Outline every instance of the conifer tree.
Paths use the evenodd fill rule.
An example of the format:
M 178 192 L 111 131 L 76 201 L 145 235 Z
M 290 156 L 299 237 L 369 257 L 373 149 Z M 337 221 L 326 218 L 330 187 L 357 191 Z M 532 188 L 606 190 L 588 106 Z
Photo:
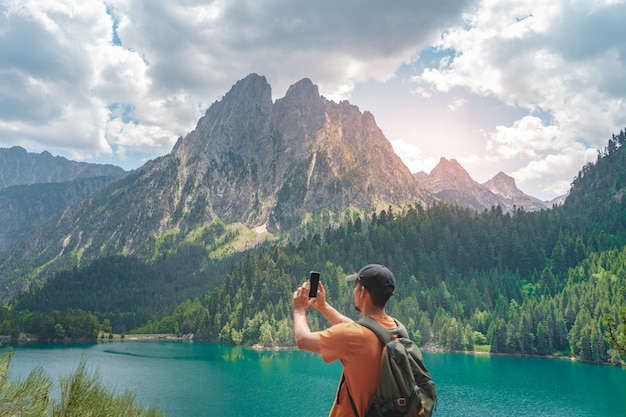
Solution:
M 609 315 L 605 316 L 605 322 L 607 329 L 608 337 L 608 341 L 619 354 L 626 357 L 626 308 L 623 308 L 620 312 L 620 323 L 616 330 L 614 326 L 614 320 L 613 316 Z

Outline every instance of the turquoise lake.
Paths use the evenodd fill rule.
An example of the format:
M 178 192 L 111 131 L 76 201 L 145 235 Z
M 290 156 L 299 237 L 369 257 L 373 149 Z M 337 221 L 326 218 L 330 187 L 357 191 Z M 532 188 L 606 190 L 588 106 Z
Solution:
M 300 351 L 262 351 L 207 343 L 163 342 L 124 342 L 53 345 L 25 345 L 15 347 L 10 376 L 13 380 L 26 377 L 33 368 L 40 366 L 55 383 L 58 396 L 58 377 L 71 374 L 83 358 L 91 371 L 97 371 L 106 385 L 116 392 L 132 390 L 141 404 L 155 404 L 170 417 L 246 416 L 302 417 L 326 416 L 333 400 L 341 369 L 338 363 L 327 365 L 318 356 Z M 598 416 L 626 417 L 626 369 L 586 364 L 565 360 L 508 357 L 424 352 L 425 361 L 434 377 L 439 397 L 436 416 L 549 416 L 553 417 Z

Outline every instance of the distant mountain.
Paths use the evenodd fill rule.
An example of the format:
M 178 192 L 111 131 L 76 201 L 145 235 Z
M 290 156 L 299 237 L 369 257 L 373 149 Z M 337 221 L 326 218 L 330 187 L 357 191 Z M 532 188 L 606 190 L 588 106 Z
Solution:
M 0 148 L 0 252 L 5 250 L 18 239 L 41 224 L 49 217 L 60 212 L 68 206 L 76 203 L 93 193 L 103 188 L 122 176 L 126 172 L 118 166 L 71 161 L 63 157 L 54 157 L 49 152 L 37 153 L 30 153 L 18 146 L 10 148 Z
M 51 183 L 13 186 L 0 190 L 0 252 L 5 250 L 22 236 L 33 230 L 54 214 L 62 212 L 65 208 L 82 200 L 88 196 L 117 180 L 119 176 L 83 178 L 59 183 Z
M 505 198 L 511 199 L 524 197 L 525 195 L 522 191 L 517 188 L 514 178 L 507 175 L 500 171 L 496 176 L 482 184 L 485 187 L 494 193 L 500 195 Z
M 155 246 L 193 234 L 193 239 L 205 239 L 202 229 L 212 222 L 243 223 L 251 229 L 286 232 L 299 225 L 308 214 L 323 209 L 340 211 L 352 207 L 374 210 L 411 203 L 427 204 L 433 200 L 422 190 L 379 129 L 372 114 L 360 110 L 346 101 L 335 103 L 320 96 L 317 88 L 309 79 L 303 79 L 289 88 L 284 98 L 272 102 L 270 86 L 264 77 L 252 74 L 235 84 L 222 100 L 211 105 L 192 132 L 177 142 L 170 154 L 148 162 L 111 186 L 68 208 L 30 236 L 0 255 L 0 297 L 6 299 L 30 286 L 31 281 L 44 279 L 56 270 L 70 268 L 93 259 L 122 253 L 154 257 Z
M 504 197 L 509 209 L 513 207 L 523 208 L 527 211 L 534 211 L 542 209 L 550 208 L 551 206 L 537 198 L 528 195 L 518 189 L 515 183 L 515 179 L 501 172 L 499 172 L 496 176 L 482 184 L 482 185 L 495 194 Z
M 438 164 L 421 184 L 422 187 L 439 199 L 446 202 L 464 207 L 469 207 L 479 211 L 493 207 L 501 204 L 504 200 L 501 196 L 496 195 L 472 179 L 465 169 L 454 159 L 448 160 L 442 157 Z
M 568 196 L 568 194 L 563 194 L 565 195 L 558 196 L 551 200 L 545 202 L 545 204 L 549 207 L 560 206 L 564 204 Z
M 464 207 L 472 208 L 478 211 L 488 210 L 498 205 L 505 211 L 510 211 L 516 208 L 523 208 L 527 211 L 533 211 L 548 208 L 546 204 L 538 199 L 527 195 L 517 188 L 514 179 L 501 172 L 491 179 L 483 184 L 476 182 L 460 164 L 454 159 L 441 158 L 437 166 L 427 176 L 423 172 L 414 175 L 423 189 L 431 194 L 439 200 Z
M 105 177 L 118 177 L 125 173 L 122 168 L 108 164 L 97 164 L 72 161 L 63 157 L 53 156 L 48 152 L 36 153 L 30 153 L 18 146 L 10 148 L 0 148 L 0 189 L 18 185 L 28 185 L 46 183 L 58 183 L 82 178 Z
M 417 183 L 421 183 L 428 178 L 428 173 L 427 173 L 423 171 L 419 171 L 419 172 L 413 174 L 413 177 L 419 182 Z

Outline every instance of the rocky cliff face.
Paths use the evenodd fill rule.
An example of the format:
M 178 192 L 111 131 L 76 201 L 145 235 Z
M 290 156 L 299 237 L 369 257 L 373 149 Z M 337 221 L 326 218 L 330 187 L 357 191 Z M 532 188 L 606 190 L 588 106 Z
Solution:
M 210 107 L 193 132 L 177 143 L 170 156 L 180 160 L 179 182 L 194 192 L 181 197 L 186 201 L 184 211 L 203 211 L 204 218 L 221 217 L 225 222 L 244 221 L 251 226 L 266 224 L 271 231 L 294 226 L 309 212 L 322 208 L 343 209 L 349 207 L 376 207 L 389 204 L 398 205 L 410 202 L 425 202 L 427 198 L 377 126 L 373 116 L 346 102 L 336 103 L 324 99 L 310 80 L 304 79 L 291 86 L 284 97 L 272 104 L 270 87 L 264 77 L 253 74 L 237 83 L 223 99 Z M 198 206 L 198 197 L 207 204 Z

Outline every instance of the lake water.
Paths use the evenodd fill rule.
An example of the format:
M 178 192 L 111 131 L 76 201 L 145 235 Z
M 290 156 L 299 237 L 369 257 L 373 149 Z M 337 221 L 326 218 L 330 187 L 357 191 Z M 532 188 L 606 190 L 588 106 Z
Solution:
M 206 343 L 123 341 L 119 342 L 59 345 L 28 345 L 15 347 L 10 379 L 24 378 L 36 366 L 42 366 L 46 374 L 54 380 L 58 397 L 58 378 L 73 373 L 82 358 L 87 361 L 88 368 L 99 373 L 104 383 L 117 393 L 129 389 L 136 393 L 138 402 L 148 405 L 157 404 L 170 417 L 246 416 L 299 417 L 326 416 L 333 400 L 341 369 L 338 363 L 327 365 L 316 355 L 298 351 L 258 352 L 250 349 Z M 424 352 L 425 361 L 434 377 L 440 401 L 434 416 L 548 416 L 552 417 L 601 416 L 626 417 L 626 369 L 585 364 L 564 360 L 435 353 Z

